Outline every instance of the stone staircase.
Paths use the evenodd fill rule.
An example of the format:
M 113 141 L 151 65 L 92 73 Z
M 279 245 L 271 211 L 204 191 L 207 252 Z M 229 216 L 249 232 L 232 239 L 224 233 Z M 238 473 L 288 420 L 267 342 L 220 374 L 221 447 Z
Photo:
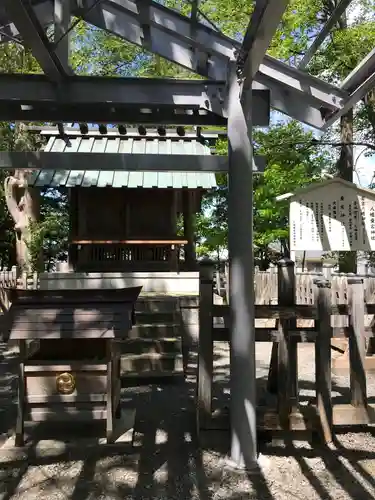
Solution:
M 122 342 L 121 370 L 122 378 L 157 378 L 179 376 L 183 376 L 183 363 L 181 329 L 181 314 L 178 297 L 155 296 L 151 297 L 140 296 L 136 304 L 136 323 L 131 332 L 130 338 Z

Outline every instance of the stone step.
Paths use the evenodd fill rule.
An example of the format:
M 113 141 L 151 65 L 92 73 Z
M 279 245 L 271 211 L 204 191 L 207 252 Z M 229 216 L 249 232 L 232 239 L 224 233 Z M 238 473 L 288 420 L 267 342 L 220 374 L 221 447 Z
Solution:
M 155 339 L 170 338 L 174 338 L 179 335 L 180 329 L 180 325 L 173 323 L 164 323 L 162 324 L 138 324 L 134 325 L 132 329 L 129 333 L 129 339 Z
M 144 354 L 130 354 L 121 356 L 121 377 L 156 377 L 163 376 L 167 374 L 172 375 L 181 375 L 183 372 L 183 358 L 181 354 L 179 355 L 171 354 L 148 353 Z
M 181 355 L 182 349 L 182 342 L 180 338 L 173 338 L 149 339 L 139 338 L 141 339 L 127 340 L 121 342 L 121 351 L 122 355 L 133 354 L 170 354 Z
M 179 305 L 178 301 L 174 298 L 164 298 L 160 299 L 154 298 L 144 298 L 140 297 L 137 301 L 135 305 L 135 309 L 136 313 L 143 312 L 156 312 L 154 313 L 163 312 L 174 312 L 179 309 Z
M 174 311 L 167 312 L 159 311 L 155 312 L 143 311 L 141 312 L 136 312 L 136 324 L 152 324 L 169 323 L 173 322 L 174 323 L 178 323 L 178 313 Z

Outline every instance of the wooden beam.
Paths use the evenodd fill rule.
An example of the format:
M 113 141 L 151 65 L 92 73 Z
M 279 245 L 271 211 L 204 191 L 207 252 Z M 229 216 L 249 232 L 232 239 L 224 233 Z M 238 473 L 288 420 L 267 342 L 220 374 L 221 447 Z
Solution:
M 99 153 L 69 152 L 0 152 L 0 169 L 52 170 L 85 171 L 119 171 L 196 172 L 228 172 L 228 157 L 219 155 L 175 155 L 163 154 L 159 155 L 151 154 Z M 262 172 L 265 168 L 265 157 L 255 157 L 252 170 Z
M 257 429 L 264 431 L 278 431 L 282 430 L 299 431 L 320 431 L 319 417 L 316 405 L 300 406 L 298 412 L 292 413 L 286 426 L 280 419 L 276 409 L 262 406 L 256 408 L 257 420 Z M 365 407 L 355 407 L 350 404 L 338 404 L 333 406 L 332 410 L 333 416 L 333 426 L 336 427 L 345 426 L 343 427 L 361 426 L 371 424 L 375 424 L 375 404 L 370 404 Z M 205 424 L 202 428 L 206 430 L 221 429 L 229 429 L 229 415 L 228 411 L 219 411 L 212 414 L 212 418 L 208 421 L 206 419 Z
M 77 245 L 93 245 L 98 244 L 103 245 L 110 244 L 133 245 L 183 245 L 188 243 L 188 241 L 184 239 L 176 239 L 160 240 L 154 239 L 156 240 L 73 240 L 70 244 Z

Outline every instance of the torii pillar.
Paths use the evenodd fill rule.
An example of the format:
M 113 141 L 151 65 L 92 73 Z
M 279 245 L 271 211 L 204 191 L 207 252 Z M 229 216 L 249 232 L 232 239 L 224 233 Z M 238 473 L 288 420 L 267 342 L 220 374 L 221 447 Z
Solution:
M 241 87 L 234 68 L 232 68 L 229 85 L 228 118 L 228 144 L 229 162 L 228 183 L 229 187 L 228 198 L 228 238 L 230 273 L 229 295 L 231 312 L 230 373 L 231 402 L 230 407 L 231 429 L 231 464 L 238 468 L 247 470 L 257 468 L 256 398 L 255 341 L 254 300 L 253 228 L 253 162 L 251 108 L 252 86 L 243 93 L 244 98 L 240 103 Z

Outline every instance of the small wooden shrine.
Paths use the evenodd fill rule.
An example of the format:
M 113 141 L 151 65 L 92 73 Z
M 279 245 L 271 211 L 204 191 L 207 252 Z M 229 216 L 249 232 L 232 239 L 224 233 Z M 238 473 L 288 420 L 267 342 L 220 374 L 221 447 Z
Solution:
M 28 181 L 30 188 L 54 187 L 68 190 L 70 203 L 69 267 L 72 272 L 193 271 L 195 267 L 194 215 L 200 211 L 202 196 L 205 191 L 216 186 L 215 174 L 207 172 L 155 172 L 108 170 L 108 166 L 98 171 L 86 170 L 83 161 L 80 170 L 54 170 L 52 161 L 51 168 L 33 172 Z M 140 159 L 152 162 L 157 155 L 171 155 L 177 163 L 182 155 L 191 155 L 191 164 L 199 156 L 212 154 L 208 142 L 218 137 L 216 133 L 203 140 L 194 132 L 189 133 L 184 130 L 148 129 L 141 127 L 122 134 L 118 129 L 110 129 L 104 133 L 90 129 L 84 134 L 77 129 L 66 129 L 63 136 L 55 129 L 42 129 L 40 133 L 49 138 L 44 151 L 69 157 L 69 153 L 89 153 L 84 157 L 88 163 L 95 153 L 102 153 L 103 162 L 109 163 L 115 155 L 131 154 L 135 160 Z M 183 236 L 178 236 L 179 220 L 182 227 Z

